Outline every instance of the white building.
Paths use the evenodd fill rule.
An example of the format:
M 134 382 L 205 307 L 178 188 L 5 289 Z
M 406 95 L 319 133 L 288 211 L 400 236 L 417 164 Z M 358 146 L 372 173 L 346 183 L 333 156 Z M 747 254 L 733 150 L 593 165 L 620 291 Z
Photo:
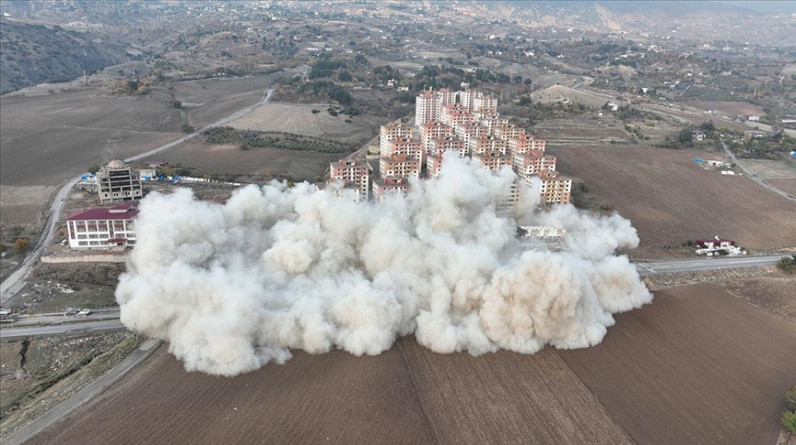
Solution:
M 130 201 L 108 208 L 95 208 L 75 212 L 67 218 L 68 237 L 70 248 L 74 250 L 105 250 L 116 247 L 131 247 L 135 245 L 136 236 L 135 227 L 135 222 L 138 212 Z

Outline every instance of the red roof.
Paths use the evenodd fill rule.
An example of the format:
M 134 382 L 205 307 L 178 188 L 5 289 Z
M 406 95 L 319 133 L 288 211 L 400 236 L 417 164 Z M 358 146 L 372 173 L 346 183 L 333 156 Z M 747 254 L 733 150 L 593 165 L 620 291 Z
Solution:
M 133 203 L 131 202 L 127 202 L 107 208 L 96 208 L 77 211 L 71 214 L 66 220 L 71 221 L 108 220 L 120 220 L 135 219 L 138 213 L 136 209 L 132 207 Z

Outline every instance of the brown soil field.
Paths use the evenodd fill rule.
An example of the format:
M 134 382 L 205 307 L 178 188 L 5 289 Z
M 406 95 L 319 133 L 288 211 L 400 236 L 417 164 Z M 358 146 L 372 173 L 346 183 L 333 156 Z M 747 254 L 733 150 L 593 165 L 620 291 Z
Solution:
M 258 371 L 233 378 L 217 378 L 198 373 L 187 373 L 173 357 L 162 350 L 118 386 L 80 412 L 36 437 L 32 443 L 222 443 L 315 443 L 321 441 L 340 443 L 571 443 L 581 442 L 630 443 L 629 438 L 551 349 L 530 357 L 504 352 L 475 358 L 465 354 L 441 355 L 428 352 L 412 339 L 403 339 L 389 351 L 379 356 L 358 358 L 340 351 L 314 356 L 300 352 L 284 366 L 270 365 Z
M 534 355 L 523 355 L 506 351 L 475 357 L 465 353 L 445 355 L 435 353 L 421 346 L 412 339 L 402 339 L 398 346 L 404 351 L 423 410 L 433 427 L 436 442 L 453 444 L 468 443 L 631 443 L 630 439 L 604 408 L 552 349 L 548 348 Z
M 632 256 L 642 258 L 661 258 L 666 256 L 664 246 L 678 246 L 688 240 L 711 238 L 716 235 L 734 240 L 744 247 L 761 250 L 796 246 L 796 220 L 792 217 L 796 206 L 791 202 L 757 185 L 747 177 L 719 175 L 718 172 L 700 169 L 693 160 L 697 157 L 705 157 L 710 154 L 702 151 L 653 149 L 630 147 L 583 147 L 557 147 L 550 152 L 559 158 L 558 169 L 565 175 L 582 180 L 594 196 L 610 204 L 637 228 L 641 241 L 640 247 L 629 252 Z
M 253 147 L 245 151 L 234 145 L 216 145 L 190 141 L 165 152 L 162 152 L 142 161 L 165 161 L 172 165 L 181 164 L 185 167 L 197 168 L 206 172 L 234 176 L 245 176 L 240 180 L 261 181 L 266 175 L 266 169 L 272 178 L 305 181 L 325 180 L 324 175 L 330 164 L 346 156 L 343 154 L 325 154 L 312 152 L 294 151 L 273 148 Z
M 761 116 L 765 114 L 763 108 L 757 105 L 744 102 L 724 101 L 692 101 L 687 104 L 705 110 L 715 110 L 732 116 L 739 115 L 756 115 Z
M 352 123 L 345 122 L 348 117 L 344 115 L 332 116 L 327 112 L 328 104 L 323 103 L 307 104 L 280 103 L 274 102 L 260 108 L 245 116 L 228 124 L 235 128 L 249 130 L 286 132 L 335 140 L 350 143 L 362 143 L 378 135 L 378 127 L 385 123 L 384 118 L 365 115 L 351 117 Z M 313 115 L 313 109 L 321 111 Z
M 272 76 L 259 76 L 257 77 L 223 79 L 219 78 L 174 83 L 173 93 L 175 97 L 183 102 L 183 109 L 192 125 L 198 128 L 210 124 L 215 121 L 238 110 L 254 104 L 261 100 L 274 80 Z
M 570 351 L 546 349 L 532 356 L 503 351 L 478 357 L 462 354 L 440 355 L 424 349 L 411 337 L 400 339 L 392 349 L 375 357 L 356 357 L 341 351 L 313 356 L 299 351 L 285 366 L 274 365 L 230 379 L 186 372 L 177 360 L 163 349 L 106 393 L 37 436 L 31 443 L 251 443 L 255 442 L 286 443 L 524 443 L 773 443 L 779 431 L 778 420 L 782 395 L 796 378 L 796 356 L 783 353 L 796 348 L 796 331 L 790 326 L 716 287 L 690 286 L 659 291 L 653 304 L 619 316 L 600 346 Z
M 617 325 L 609 329 L 603 343 L 592 348 L 558 352 L 561 357 L 637 443 L 721 443 L 726 444 L 775 443 L 779 432 L 779 418 L 784 393 L 796 380 L 796 355 L 788 352 L 796 350 L 796 331 L 783 322 L 716 288 L 701 286 L 691 286 L 658 291 L 652 304 L 616 317 Z
M 559 102 L 566 100 L 570 100 L 584 105 L 598 107 L 602 106 L 609 100 L 585 91 L 580 91 L 561 85 L 553 85 L 543 90 L 534 92 L 531 98 L 536 102 L 546 103 Z
M 41 203 L 47 202 L 56 190 L 55 186 L 31 186 L 25 187 L 0 185 L 0 207 L 3 211 L 0 214 L 0 225 L 4 226 L 8 226 L 24 224 L 34 221 L 42 215 Z
M 742 161 L 745 165 L 762 179 L 764 179 L 772 185 L 790 194 L 796 195 L 796 162 L 790 161 L 758 160 L 744 159 Z
M 796 328 L 796 298 L 794 298 L 793 291 L 796 286 L 796 279 L 792 276 L 787 276 L 779 272 L 781 276 L 765 277 L 754 277 L 723 282 L 722 287 L 730 293 L 744 299 L 756 307 L 766 312 L 782 319 Z

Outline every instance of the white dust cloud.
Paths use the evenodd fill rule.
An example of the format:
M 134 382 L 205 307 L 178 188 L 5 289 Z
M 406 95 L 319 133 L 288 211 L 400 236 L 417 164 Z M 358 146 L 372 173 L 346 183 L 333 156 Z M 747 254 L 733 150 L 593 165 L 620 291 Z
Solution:
M 320 354 L 338 347 L 356 355 L 375 355 L 390 349 L 398 336 L 414 334 L 421 345 L 440 353 L 467 351 L 477 355 L 502 348 L 531 354 L 548 344 L 558 348 L 581 348 L 598 344 L 614 321 L 612 314 L 642 306 L 653 298 L 626 257 L 613 254 L 616 248 L 637 246 L 638 236 L 627 220 L 618 216 L 596 217 L 564 205 L 545 212 L 533 210 L 533 200 L 526 198 L 519 215 L 505 215 L 498 209 L 515 176 L 508 169 L 496 175 L 484 169 L 476 161 L 448 158 L 440 178 L 415 182 L 408 197 L 395 196 L 381 204 L 357 203 L 305 183 L 291 188 L 276 182 L 264 187 L 249 186 L 235 192 L 226 204 L 197 201 L 189 189 L 180 189 L 169 195 L 153 193 L 142 200 L 137 225 L 138 241 L 116 291 L 123 323 L 132 330 L 168 341 L 172 353 L 185 363 L 185 369 L 230 376 L 256 369 L 270 362 L 285 363 L 294 348 Z M 517 223 L 555 226 L 568 230 L 558 248 L 517 240 Z

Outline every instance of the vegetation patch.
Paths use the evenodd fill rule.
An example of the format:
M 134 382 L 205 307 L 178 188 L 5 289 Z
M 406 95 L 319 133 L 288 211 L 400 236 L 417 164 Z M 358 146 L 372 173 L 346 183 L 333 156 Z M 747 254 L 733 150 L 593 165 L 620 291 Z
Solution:
M 254 147 L 269 147 L 295 151 L 308 151 L 324 153 L 346 153 L 350 148 L 336 142 L 314 137 L 281 132 L 265 132 L 249 130 L 240 130 L 227 126 L 223 127 L 216 127 L 206 130 L 203 134 L 207 143 L 212 144 L 237 145 L 244 151 Z

